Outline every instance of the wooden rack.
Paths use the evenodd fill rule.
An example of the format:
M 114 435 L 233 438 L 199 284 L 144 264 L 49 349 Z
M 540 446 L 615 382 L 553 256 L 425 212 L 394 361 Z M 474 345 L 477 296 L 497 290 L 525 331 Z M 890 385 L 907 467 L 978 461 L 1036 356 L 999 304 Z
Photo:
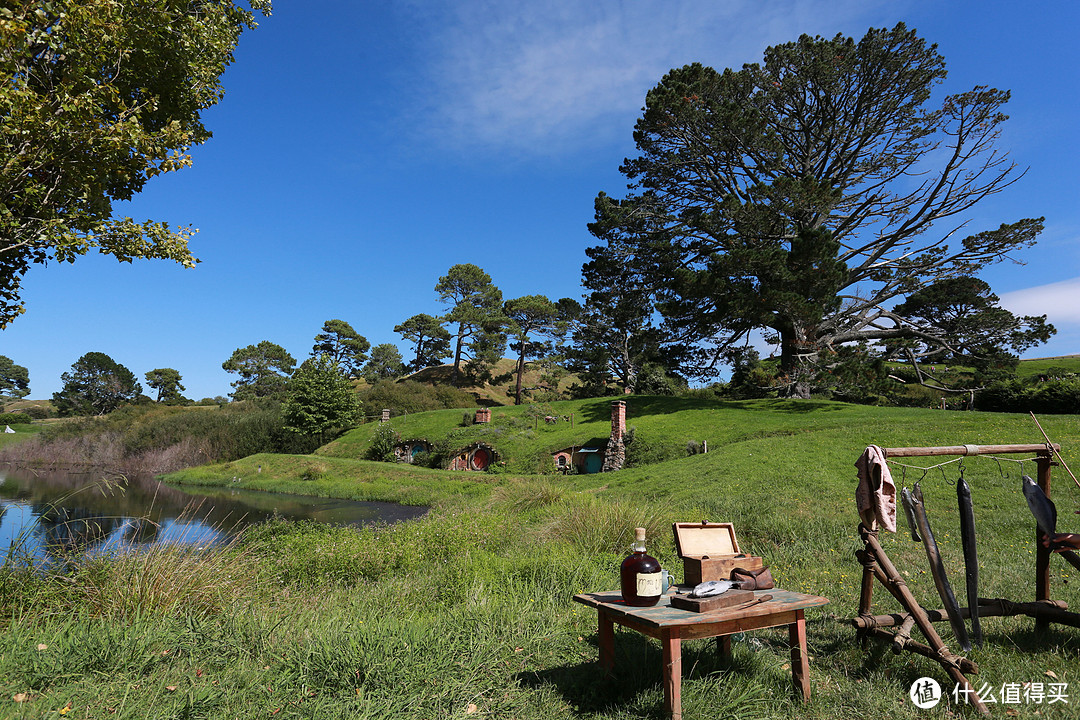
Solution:
M 865 547 L 855 553 L 863 568 L 859 613 L 851 622 L 862 638 L 874 637 L 891 642 L 893 652 L 911 651 L 937 661 L 951 678 L 963 689 L 968 700 L 981 714 L 989 715 L 989 710 L 967 679 L 967 674 L 978 674 L 978 666 L 969 659 L 951 652 L 936 631 L 933 623 L 948 620 L 945 610 L 925 610 L 917 601 L 879 543 L 876 530 L 871 530 L 861 523 L 858 529 Z M 1036 563 L 1035 600 L 1031 602 L 1016 602 L 1004 599 L 977 599 L 981 617 L 1026 615 L 1035 619 L 1037 632 L 1045 631 L 1051 621 L 1080 628 L 1080 614 L 1069 611 L 1065 602 L 1050 600 L 1049 549 L 1043 546 L 1036 527 Z M 1039 487 L 1050 498 L 1053 454 L 1061 448 L 1056 444 L 1032 445 L 1011 445 L 886 448 L 884 452 L 886 458 L 1025 453 L 1034 453 Z M 883 615 L 871 613 L 875 579 L 901 604 L 906 612 Z M 1080 569 L 1080 558 L 1072 551 L 1058 553 L 1075 568 Z M 928 644 L 920 643 L 910 638 L 913 627 L 918 627 Z M 961 615 L 971 617 L 969 608 L 961 608 Z

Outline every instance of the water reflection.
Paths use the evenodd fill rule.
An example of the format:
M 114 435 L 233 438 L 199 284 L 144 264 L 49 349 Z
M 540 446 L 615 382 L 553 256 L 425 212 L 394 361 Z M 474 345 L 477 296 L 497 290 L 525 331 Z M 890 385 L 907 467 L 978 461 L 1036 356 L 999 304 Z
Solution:
M 404 520 L 425 514 L 426 508 L 374 502 L 362 502 L 258 492 L 229 488 L 190 492 L 167 486 L 149 477 L 105 478 L 91 474 L 36 474 L 0 470 L 0 560 L 18 546 L 20 552 L 43 561 L 85 552 L 107 552 L 131 543 L 142 545 L 170 542 L 203 545 L 224 541 L 249 524 L 260 522 L 276 515 L 291 519 L 309 519 L 327 523 L 359 525 Z

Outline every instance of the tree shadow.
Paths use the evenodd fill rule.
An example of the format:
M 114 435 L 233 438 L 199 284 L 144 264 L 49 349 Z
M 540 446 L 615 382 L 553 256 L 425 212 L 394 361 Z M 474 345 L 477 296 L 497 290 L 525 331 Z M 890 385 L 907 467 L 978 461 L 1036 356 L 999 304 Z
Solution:
M 632 395 L 602 398 L 582 407 L 579 412 L 586 422 L 601 422 L 609 419 L 613 402 L 623 400 L 627 405 L 627 423 L 632 422 L 634 418 L 650 415 L 665 415 L 688 410 L 726 410 L 763 411 L 800 415 L 812 413 L 840 411 L 843 406 L 834 402 L 819 400 L 780 399 L 724 400 L 701 398 L 687 398 L 664 396 L 645 396 Z
M 615 659 L 613 672 L 607 673 L 593 660 L 536 671 L 521 672 L 515 675 L 515 680 L 525 688 L 553 687 L 578 714 L 629 713 L 636 717 L 651 718 L 668 718 L 663 703 L 662 654 L 659 644 L 643 635 L 629 631 L 616 633 L 614 647 Z M 741 648 L 728 659 L 720 655 L 714 638 L 683 641 L 682 648 L 683 681 L 714 676 L 743 676 L 769 685 L 767 662 L 762 656 L 766 654 Z M 779 692 L 789 692 L 790 675 L 785 675 L 773 690 Z M 762 649 L 772 649 L 773 642 L 761 642 L 767 638 L 763 637 L 755 643 Z M 599 647 L 596 634 L 587 639 L 594 648 Z M 786 643 L 780 643 L 779 649 L 785 656 L 788 651 Z

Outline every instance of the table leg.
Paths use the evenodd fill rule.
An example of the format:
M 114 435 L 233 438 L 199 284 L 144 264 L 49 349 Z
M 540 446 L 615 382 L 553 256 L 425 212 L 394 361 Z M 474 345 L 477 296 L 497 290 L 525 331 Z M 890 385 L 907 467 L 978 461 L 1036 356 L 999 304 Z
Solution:
M 663 629 L 661 635 L 663 662 L 663 678 L 666 709 L 670 712 L 672 720 L 682 720 L 681 701 L 681 642 L 680 629 L 676 627 Z
M 803 702 L 809 701 L 810 693 L 808 655 L 804 614 L 803 610 L 796 610 L 796 622 L 789 625 L 789 639 L 792 674 L 797 694 L 801 696 Z
M 599 608 L 598 613 L 598 630 L 599 664 L 605 673 L 609 673 L 613 670 L 614 664 L 614 626 L 613 622 L 603 610 Z
M 730 662 L 732 658 L 732 635 L 729 635 L 716 636 L 716 649 L 720 659 L 724 662 Z

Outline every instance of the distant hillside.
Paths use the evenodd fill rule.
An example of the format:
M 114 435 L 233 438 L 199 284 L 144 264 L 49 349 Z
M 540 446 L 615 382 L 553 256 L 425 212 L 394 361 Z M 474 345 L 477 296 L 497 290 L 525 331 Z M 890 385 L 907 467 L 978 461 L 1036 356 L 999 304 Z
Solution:
M 1022 379 L 1045 374 L 1057 374 L 1057 370 L 1080 375 L 1080 354 L 1068 355 L 1022 360 L 1017 369 L 1017 376 Z
M 479 405 L 514 405 L 514 393 L 516 360 L 504 357 L 497 362 L 492 372 L 497 382 L 478 385 L 463 385 L 462 389 L 474 395 Z M 426 368 L 410 375 L 406 378 L 430 385 L 452 384 L 453 376 L 452 364 Z M 541 374 L 536 370 L 527 368 L 523 378 L 523 388 L 535 388 L 540 384 Z M 559 392 L 565 394 L 573 383 L 580 382 L 579 377 L 568 374 L 560 380 L 558 387 Z M 522 403 L 534 402 L 526 397 Z

